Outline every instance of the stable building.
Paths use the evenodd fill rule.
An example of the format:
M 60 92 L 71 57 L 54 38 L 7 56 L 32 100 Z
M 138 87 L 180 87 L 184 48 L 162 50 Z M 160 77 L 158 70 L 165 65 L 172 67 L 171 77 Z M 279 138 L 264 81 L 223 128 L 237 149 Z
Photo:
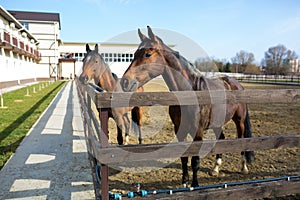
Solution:
M 109 66 L 112 71 L 119 77 L 122 77 L 123 74 L 128 67 L 132 60 L 135 52 L 139 44 L 117 43 L 97 43 L 98 44 L 99 53 L 101 54 L 104 60 Z M 70 77 L 70 74 L 80 75 L 82 70 L 83 60 L 86 54 L 86 44 L 88 43 L 92 50 L 96 44 L 96 43 L 72 42 L 63 42 L 63 45 L 60 46 L 60 57 L 59 70 L 63 77 Z M 70 62 L 74 62 L 74 69 L 70 70 Z M 72 58 L 73 60 L 69 60 Z
M 41 53 L 41 59 L 39 62 L 39 76 L 46 77 L 58 78 L 58 72 L 57 67 L 59 56 L 59 47 L 61 43 L 60 34 L 61 26 L 59 13 L 34 12 L 19 11 L 15 11 L 9 10 L 8 12 L 16 19 L 21 23 L 23 27 L 27 30 L 38 40 L 39 44 L 38 48 Z
M 0 73 L 0 89 L 6 87 L 26 82 L 31 82 L 40 75 L 35 73 L 35 72 L 39 71 L 39 63 L 41 60 L 41 53 L 38 48 L 39 42 L 36 37 L 31 34 L 23 25 L 6 10 L 0 5 Z
M 88 43 L 92 50 L 97 43 L 99 47 L 99 52 L 112 71 L 119 77 L 121 77 L 130 64 L 134 56 L 134 54 L 140 43 L 104 42 L 76 42 L 62 41 L 60 37 L 61 26 L 59 13 L 35 12 L 5 10 L 0 5 L 0 88 L 2 88 L 29 82 L 53 79 L 57 80 L 62 79 L 73 79 L 80 74 L 82 70 L 83 60 L 86 54 L 86 44 Z M 176 45 L 169 45 L 172 48 Z

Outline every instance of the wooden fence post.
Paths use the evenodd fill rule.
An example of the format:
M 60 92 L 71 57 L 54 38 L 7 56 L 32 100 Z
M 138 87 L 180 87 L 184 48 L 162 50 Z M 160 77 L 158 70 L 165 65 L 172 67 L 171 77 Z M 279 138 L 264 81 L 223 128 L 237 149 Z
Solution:
M 100 115 L 101 129 L 100 138 L 101 148 L 105 148 L 108 147 L 108 109 L 106 108 L 102 108 L 99 113 Z M 104 164 L 101 164 L 101 195 L 102 199 L 107 200 L 109 199 L 109 194 L 108 175 L 108 166 Z

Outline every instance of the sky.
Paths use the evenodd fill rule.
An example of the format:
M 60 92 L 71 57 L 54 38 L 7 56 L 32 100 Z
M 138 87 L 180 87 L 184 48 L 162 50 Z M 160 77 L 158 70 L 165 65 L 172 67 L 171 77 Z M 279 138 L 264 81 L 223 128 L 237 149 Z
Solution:
M 167 30 L 185 37 L 192 41 L 202 48 L 209 56 L 221 60 L 226 60 L 230 61 L 241 49 L 254 54 L 256 63 L 260 64 L 265 52 L 271 47 L 281 44 L 294 51 L 300 56 L 300 0 L 38 0 L 0 0 L 0 5 L 8 10 L 47 12 L 51 12 L 60 13 L 61 27 L 61 36 L 62 41 L 91 42 L 105 42 L 121 34 L 131 32 L 137 39 L 137 29 L 140 28 L 145 31 L 146 26 L 149 25 L 153 28 L 155 34 L 173 44 L 182 43 L 186 43 L 191 52 L 197 54 L 198 49 L 188 43 L 184 42 L 180 37 L 170 40 L 167 34 L 159 35 L 160 30 Z

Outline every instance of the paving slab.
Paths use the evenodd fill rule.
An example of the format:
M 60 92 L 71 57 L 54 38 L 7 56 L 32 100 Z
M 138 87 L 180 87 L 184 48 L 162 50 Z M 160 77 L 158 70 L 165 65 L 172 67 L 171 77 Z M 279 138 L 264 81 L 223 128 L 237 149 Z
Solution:
M 28 199 L 32 200 L 81 199 L 95 199 L 94 191 L 90 167 L 87 154 L 85 138 L 83 128 L 83 123 L 75 82 L 70 81 L 60 91 L 40 118 L 31 129 L 13 155 L 0 172 L 0 199 Z

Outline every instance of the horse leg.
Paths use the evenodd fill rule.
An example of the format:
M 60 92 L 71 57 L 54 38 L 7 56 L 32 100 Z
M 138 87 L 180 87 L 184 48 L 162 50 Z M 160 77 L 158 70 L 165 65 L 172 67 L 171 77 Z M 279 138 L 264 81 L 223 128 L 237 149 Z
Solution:
M 117 126 L 117 137 L 118 143 L 119 145 L 123 145 L 123 141 L 122 130 L 123 129 L 122 116 L 119 115 L 118 112 L 115 112 L 114 115 L 114 120 Z
M 125 129 L 125 144 L 126 146 L 129 142 L 129 134 L 130 124 L 130 120 L 127 113 L 123 115 L 122 120 L 123 118 L 123 122 Z
M 188 157 L 181 157 L 182 173 L 182 183 L 183 187 L 187 187 L 187 186 L 189 180 L 188 169 L 187 163 L 188 165 Z
M 169 106 L 169 115 L 174 125 L 174 131 L 179 142 L 184 141 L 186 134 L 183 133 L 183 130 L 179 131 L 180 124 L 181 118 L 181 108 L 178 106 Z M 188 181 L 189 181 L 188 168 L 188 157 L 181 157 L 182 176 L 182 183 L 183 187 L 187 187 Z
M 245 127 L 244 124 L 244 120 L 241 119 L 241 117 L 234 117 L 234 119 L 233 119 L 235 123 L 237 130 L 238 139 L 239 138 L 243 138 L 244 136 Z M 243 152 L 245 151 L 241 152 L 241 161 L 242 167 L 241 172 L 244 174 L 248 174 L 249 172 L 247 165 L 246 157 L 245 156 L 245 152 Z
M 199 186 L 197 176 L 198 172 L 200 168 L 200 157 L 198 156 L 192 156 L 191 164 L 193 173 L 192 185 L 190 186 L 195 187 Z
M 142 144 L 142 135 L 141 131 L 142 121 L 142 114 L 143 112 L 142 107 L 138 107 L 138 125 L 139 139 L 139 144 Z
M 198 156 L 192 156 L 191 165 L 193 173 L 192 185 L 190 186 L 195 187 L 199 186 L 198 181 L 197 175 L 200 168 L 200 157 Z M 203 135 L 203 130 L 202 128 L 198 128 L 198 130 L 196 132 L 196 136 L 194 137 L 194 141 L 202 141 Z
M 134 107 L 131 112 L 131 114 L 132 120 L 134 124 L 133 125 L 134 131 L 135 133 L 138 132 L 138 136 L 139 144 L 142 144 L 142 136 L 141 132 L 142 120 L 142 108 L 140 107 Z
M 116 121 L 117 127 L 117 140 L 119 145 L 122 145 L 123 143 L 122 128 L 120 128 L 120 127 L 117 123 Z
M 222 164 L 222 154 L 217 154 L 216 156 L 216 160 L 214 168 L 211 172 L 211 175 L 214 176 L 218 176 L 219 174 L 220 168 Z M 217 138 L 217 139 L 221 140 L 219 139 L 225 139 L 225 136 L 221 127 L 219 128 L 214 128 L 213 130 Z

